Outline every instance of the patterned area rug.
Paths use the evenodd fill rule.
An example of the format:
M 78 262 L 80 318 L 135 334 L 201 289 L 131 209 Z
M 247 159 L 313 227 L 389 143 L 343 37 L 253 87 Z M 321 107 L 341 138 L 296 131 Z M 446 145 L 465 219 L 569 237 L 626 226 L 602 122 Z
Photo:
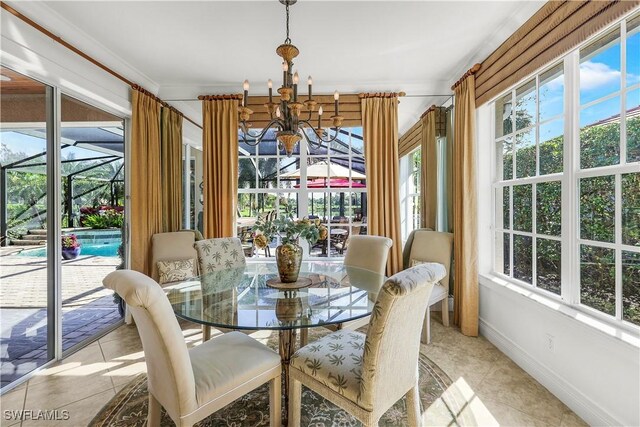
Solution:
M 112 427 L 145 427 L 148 408 L 148 397 L 146 375 L 142 373 L 117 394 L 93 419 L 89 426 Z M 268 385 L 265 384 L 195 425 L 199 427 L 218 426 L 269 426 Z M 362 425 L 356 419 L 330 402 L 311 391 L 303 387 L 301 419 L 303 426 L 326 427 L 334 426 L 347 427 Z M 421 401 L 423 410 L 431 405 L 451 384 L 449 377 L 433 362 L 421 352 L 419 363 L 419 380 Z M 380 426 L 407 426 L 405 400 L 401 399 L 380 420 Z M 174 426 L 173 422 L 163 410 L 161 426 Z M 277 345 L 277 339 L 270 339 L 268 345 L 273 348 Z M 316 334 L 310 334 L 310 343 Z

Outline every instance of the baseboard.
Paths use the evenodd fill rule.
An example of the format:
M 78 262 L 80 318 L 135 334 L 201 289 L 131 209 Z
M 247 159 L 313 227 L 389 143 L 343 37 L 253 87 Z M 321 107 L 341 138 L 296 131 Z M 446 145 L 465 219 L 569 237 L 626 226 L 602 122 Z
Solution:
M 480 334 L 489 341 L 547 389 L 591 426 L 600 426 L 623 425 L 620 421 L 607 412 L 573 386 L 543 364 L 528 355 L 525 351 L 490 324 L 480 318 Z

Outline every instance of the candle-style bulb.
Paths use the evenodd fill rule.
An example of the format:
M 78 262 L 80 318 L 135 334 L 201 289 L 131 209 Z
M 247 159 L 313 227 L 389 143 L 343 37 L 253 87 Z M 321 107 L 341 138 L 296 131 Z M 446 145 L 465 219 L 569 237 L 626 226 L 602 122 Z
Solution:
M 299 75 L 297 71 L 294 74 L 293 78 L 293 82 L 294 84 L 298 84 L 299 82 Z
M 268 82 L 268 87 L 270 90 L 273 86 L 273 83 L 271 79 L 269 79 Z
M 248 80 L 244 80 L 243 85 L 243 90 L 248 91 L 250 86 Z
M 318 111 L 318 115 L 321 116 L 323 113 L 323 108 L 321 105 Z
M 289 67 L 287 62 L 285 60 L 283 63 L 283 67 L 282 67 L 285 72 L 289 70 Z
M 339 94 L 337 90 L 334 93 L 334 100 L 336 100 L 336 102 L 339 98 Z
M 280 118 L 281 114 L 279 106 L 277 106 L 276 111 L 276 113 L 275 111 L 277 117 Z
M 310 75 L 308 78 L 308 85 L 312 85 L 313 83 L 312 78 Z

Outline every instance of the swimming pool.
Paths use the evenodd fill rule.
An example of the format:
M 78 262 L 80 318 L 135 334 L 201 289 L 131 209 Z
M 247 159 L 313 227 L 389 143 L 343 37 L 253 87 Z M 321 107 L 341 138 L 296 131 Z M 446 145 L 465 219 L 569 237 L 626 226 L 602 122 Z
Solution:
M 89 256 L 118 257 L 118 248 L 122 241 L 120 230 L 78 230 L 68 234 L 75 234 L 81 244 L 81 256 L 91 255 Z M 19 256 L 46 257 L 46 248 L 39 248 L 20 252 Z

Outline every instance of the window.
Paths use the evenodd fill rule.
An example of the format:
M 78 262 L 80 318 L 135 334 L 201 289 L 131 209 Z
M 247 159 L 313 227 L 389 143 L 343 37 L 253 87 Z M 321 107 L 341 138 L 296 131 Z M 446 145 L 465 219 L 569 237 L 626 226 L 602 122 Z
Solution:
M 240 135 L 238 207 L 238 234 L 245 242 L 251 239 L 251 227 L 257 218 L 287 212 L 298 218 L 307 217 L 320 220 L 329 229 L 329 238 L 314 245 L 304 252 L 312 257 L 342 257 L 346 249 L 345 242 L 350 235 L 366 233 L 366 186 L 362 127 L 342 129 L 337 139 L 321 148 L 311 147 L 303 138 L 290 158 L 281 153 L 277 146 L 274 131 L 269 132 L 257 146 L 246 144 Z M 275 256 L 273 249 L 280 243 L 274 240 L 267 249 L 253 249 L 253 256 Z
M 406 241 L 411 231 L 421 227 L 421 199 L 420 195 L 421 177 L 421 148 L 419 147 L 401 159 L 401 192 L 400 190 L 402 219 L 401 230 L 403 241 Z
M 494 193 L 495 271 L 597 315 L 607 315 L 610 319 L 640 325 L 640 163 L 640 54 L 640 15 L 623 22 L 502 96 L 494 102 L 495 170 Z

